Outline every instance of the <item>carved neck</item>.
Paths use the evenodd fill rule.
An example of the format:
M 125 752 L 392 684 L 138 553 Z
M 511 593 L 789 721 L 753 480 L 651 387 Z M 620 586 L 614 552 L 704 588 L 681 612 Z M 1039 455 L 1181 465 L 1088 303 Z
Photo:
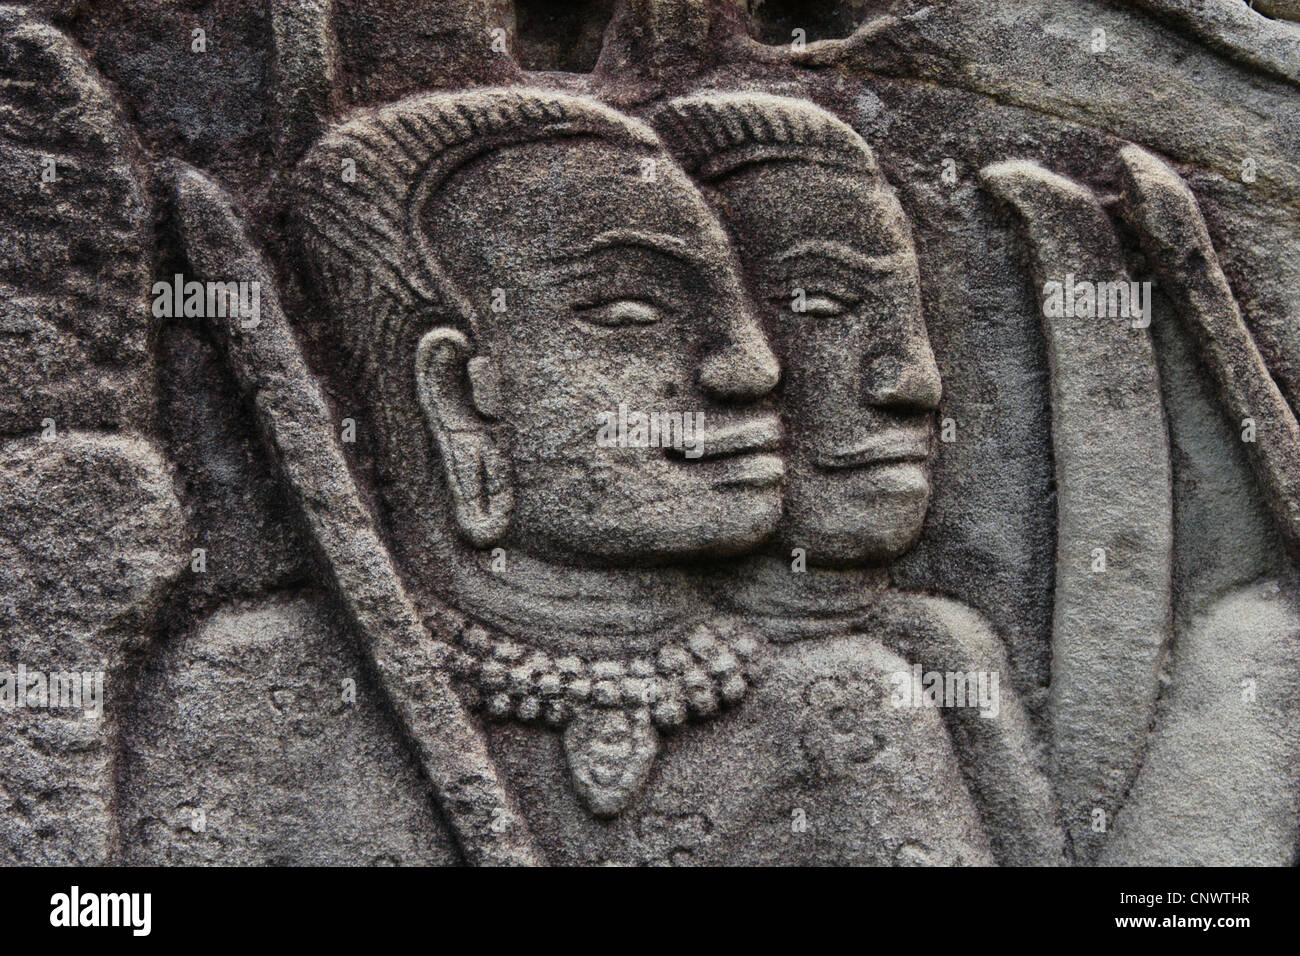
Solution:
M 761 621 L 769 638 L 778 641 L 831 633 L 874 606 L 890 587 L 888 566 L 842 569 L 808 567 L 805 571 L 795 572 L 788 558 L 766 555 L 749 557 L 717 573 L 714 580 L 718 599 L 727 609 Z
M 491 553 L 476 552 L 453 559 L 453 591 L 457 607 L 522 642 L 552 652 L 618 658 L 651 652 L 671 637 L 704 605 L 699 584 L 679 569 L 586 569 L 559 565 L 517 552 L 508 552 L 494 570 Z

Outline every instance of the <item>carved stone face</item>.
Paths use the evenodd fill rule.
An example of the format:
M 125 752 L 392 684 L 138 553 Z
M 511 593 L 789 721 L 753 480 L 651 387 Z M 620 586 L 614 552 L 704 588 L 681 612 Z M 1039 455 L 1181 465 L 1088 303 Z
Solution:
M 909 228 L 895 196 L 882 179 L 810 161 L 779 161 L 744 166 L 716 183 L 727 224 L 737 243 L 771 341 L 783 360 L 781 405 L 788 434 L 786 512 L 778 535 L 783 548 L 804 547 L 813 562 L 836 564 L 890 560 L 906 551 L 919 535 L 930 497 L 930 455 L 940 383 L 922 316 L 917 263 Z
M 780 515 L 779 421 L 775 411 L 753 406 L 777 384 L 778 365 L 747 302 L 723 228 L 687 176 L 661 154 L 647 176 L 646 157 L 596 139 L 538 142 L 496 151 L 458 171 L 423 211 L 428 243 L 474 317 L 473 342 L 458 369 L 445 366 L 452 352 L 434 342 L 418 370 L 421 398 L 453 483 L 489 498 L 508 481 L 513 496 L 500 540 L 524 551 L 571 563 L 629 563 L 749 550 L 773 530 Z M 636 435 L 612 447 L 602 427 L 622 406 L 632 413 L 703 417 L 702 456 L 687 456 L 685 447 L 636 447 Z M 465 434 L 478 435 L 479 446 L 456 452 Z

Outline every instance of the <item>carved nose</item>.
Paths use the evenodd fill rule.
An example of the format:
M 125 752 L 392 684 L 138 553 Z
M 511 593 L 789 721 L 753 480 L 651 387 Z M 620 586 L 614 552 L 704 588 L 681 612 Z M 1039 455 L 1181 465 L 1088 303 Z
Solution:
M 780 371 L 778 361 L 760 332 L 754 327 L 744 329 L 711 353 L 705 361 L 699 373 L 700 386 L 713 398 L 728 400 L 753 400 L 768 394 L 778 383 Z
M 929 412 L 938 408 L 942 393 L 941 379 L 928 342 L 921 342 L 905 360 L 894 357 L 877 359 L 868 370 L 867 404 L 899 410 Z

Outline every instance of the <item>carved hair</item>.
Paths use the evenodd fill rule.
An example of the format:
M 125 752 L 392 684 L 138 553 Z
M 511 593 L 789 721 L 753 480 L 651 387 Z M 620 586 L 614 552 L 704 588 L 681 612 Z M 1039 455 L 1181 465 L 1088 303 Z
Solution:
M 310 267 L 333 304 L 341 342 L 365 365 L 366 377 L 374 373 L 373 363 L 401 353 L 393 349 L 404 330 L 400 321 L 432 304 L 439 310 L 439 320 L 472 325 L 472 312 L 446 277 L 420 223 L 420 212 L 457 169 L 491 151 L 527 142 L 578 136 L 595 136 L 641 150 L 663 151 L 654 133 L 645 126 L 591 100 L 550 92 L 505 89 L 416 96 L 361 114 L 328 130 L 305 156 L 296 173 L 297 210 Z
M 857 132 L 827 111 L 804 101 L 762 94 L 707 94 L 674 99 L 655 112 L 652 121 L 681 164 L 696 178 L 709 182 L 748 164 L 786 159 L 810 161 L 851 169 L 874 177 L 880 175 L 872 150 Z

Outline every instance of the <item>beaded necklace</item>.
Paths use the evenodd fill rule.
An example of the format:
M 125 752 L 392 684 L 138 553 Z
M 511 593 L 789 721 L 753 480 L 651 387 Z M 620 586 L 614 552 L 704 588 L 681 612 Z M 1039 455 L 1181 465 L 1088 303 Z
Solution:
M 658 749 L 658 731 L 671 731 L 690 721 L 704 721 L 742 700 L 753 677 L 752 665 L 760 649 L 760 639 L 750 633 L 739 633 L 733 621 L 721 619 L 695 625 L 688 633 L 663 645 L 653 654 L 625 659 L 588 660 L 576 654 L 557 655 L 497 636 L 478 624 L 461 628 L 451 659 L 453 672 L 470 692 L 471 703 L 497 721 L 512 720 L 564 730 L 565 753 L 580 796 L 593 813 L 606 818 L 620 812 L 645 782 Z

